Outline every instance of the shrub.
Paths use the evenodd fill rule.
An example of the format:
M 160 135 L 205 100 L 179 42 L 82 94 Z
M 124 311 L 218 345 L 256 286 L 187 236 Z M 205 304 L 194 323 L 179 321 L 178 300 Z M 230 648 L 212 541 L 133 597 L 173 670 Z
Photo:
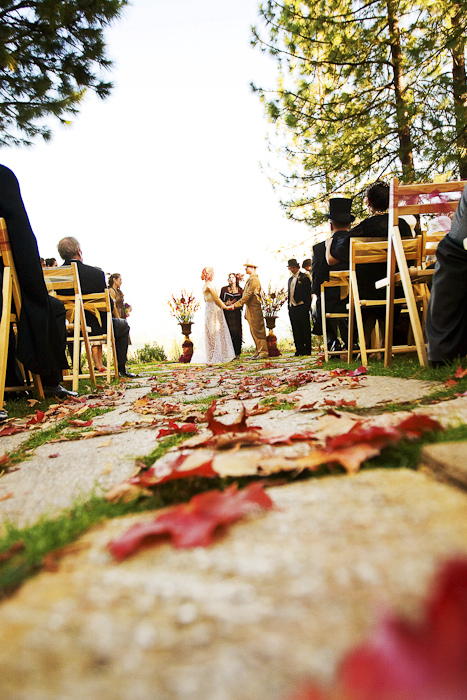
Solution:
M 151 343 L 146 343 L 142 349 L 136 351 L 136 362 L 141 363 L 160 362 L 167 361 L 167 357 L 164 348 L 155 342 Z

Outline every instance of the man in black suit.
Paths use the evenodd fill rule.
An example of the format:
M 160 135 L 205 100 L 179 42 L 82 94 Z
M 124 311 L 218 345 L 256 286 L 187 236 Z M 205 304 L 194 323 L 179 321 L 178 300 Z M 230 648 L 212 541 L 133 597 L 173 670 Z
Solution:
M 320 242 L 313 247 L 312 268 L 312 293 L 317 295 L 318 299 L 314 318 L 313 333 L 317 335 L 323 335 L 320 293 L 320 288 L 322 283 L 329 280 L 329 271 L 348 270 L 348 263 L 337 262 L 330 265 L 325 257 L 331 243 L 336 237 L 347 233 L 355 217 L 351 212 L 352 200 L 347 198 L 331 198 L 329 202 L 330 211 L 326 216 L 329 220 L 332 236 L 325 241 Z M 334 318 L 326 320 L 327 325 L 328 351 L 338 351 L 346 347 L 348 332 L 348 325 L 346 319 Z M 345 313 L 349 297 L 341 298 L 341 287 L 327 287 L 325 293 L 326 313 Z M 338 330 L 339 330 L 343 343 L 338 339 Z
M 76 238 L 70 237 L 62 238 L 57 247 L 59 253 L 64 261 L 64 265 L 70 265 L 72 261 L 77 263 L 82 295 L 104 292 L 106 288 L 105 277 L 102 269 L 84 264 L 82 258 L 82 251 Z M 126 320 L 113 317 L 113 323 L 119 375 L 131 378 L 137 376 L 127 371 L 126 366 L 129 337 L 129 326 Z M 101 326 L 97 318 L 91 312 L 86 311 L 86 322 L 91 328 L 91 335 L 100 335 L 106 332 Z M 61 292 L 65 295 L 73 295 L 72 289 Z
M 311 329 L 310 322 L 311 292 L 311 284 L 310 279 L 306 273 L 300 272 L 300 267 L 296 259 L 290 259 L 288 262 L 288 268 L 291 273 L 288 283 L 288 308 L 296 351 L 295 356 L 311 355 Z
M 0 217 L 5 218 L 13 258 L 22 294 L 22 307 L 18 325 L 17 345 L 11 331 L 6 379 L 6 386 L 14 386 L 23 382 L 15 357 L 31 372 L 41 375 L 45 396 L 56 396 L 63 398 L 78 395 L 61 387 L 62 369 L 69 368 L 65 353 L 66 342 L 65 311 L 63 304 L 48 294 L 45 284 L 36 240 L 22 200 L 18 181 L 13 172 L 0 164 Z M 2 300 L 3 260 L 0 258 L 0 305 Z

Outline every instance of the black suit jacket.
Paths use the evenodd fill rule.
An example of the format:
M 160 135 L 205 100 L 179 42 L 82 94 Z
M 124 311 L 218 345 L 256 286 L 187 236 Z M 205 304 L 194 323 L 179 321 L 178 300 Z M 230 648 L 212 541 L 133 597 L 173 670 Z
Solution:
M 60 370 L 68 367 L 63 345 L 44 280 L 36 239 L 33 232 L 22 200 L 18 181 L 13 172 L 0 164 L 0 215 L 6 222 L 13 257 L 22 294 L 22 308 L 18 326 L 18 335 L 16 357 L 32 372 L 47 375 L 53 374 Z M 3 261 L 0 259 L 0 283 L 3 279 Z
M 309 309 L 311 306 L 311 283 L 309 278 L 307 274 L 299 272 L 297 282 L 295 286 L 294 295 L 294 299 L 296 303 L 303 302 L 303 306 Z M 291 283 L 293 279 L 293 276 L 288 279 L 288 291 L 289 307 L 290 305 L 290 293 Z
M 78 260 L 68 260 L 64 262 L 63 266 L 70 265 L 72 261 L 77 264 L 79 280 L 80 280 L 81 291 L 83 295 L 103 292 L 106 288 L 105 276 L 103 270 L 99 268 L 87 265 Z M 85 311 L 87 325 L 91 328 L 91 335 L 99 335 L 107 331 L 106 329 L 100 326 L 96 317 L 90 311 Z M 71 289 L 66 289 L 61 292 L 64 296 L 73 295 L 74 291 Z

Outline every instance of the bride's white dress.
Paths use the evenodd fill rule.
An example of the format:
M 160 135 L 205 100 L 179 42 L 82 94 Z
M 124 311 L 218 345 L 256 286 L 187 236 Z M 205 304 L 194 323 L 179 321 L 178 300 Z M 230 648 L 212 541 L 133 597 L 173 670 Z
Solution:
M 212 364 L 228 362 L 235 358 L 235 353 L 230 334 L 225 318 L 223 310 L 218 304 L 220 301 L 216 288 L 212 285 L 204 284 L 202 290 L 205 303 L 205 315 L 204 332 L 198 345 L 195 349 L 191 362 L 199 364 Z

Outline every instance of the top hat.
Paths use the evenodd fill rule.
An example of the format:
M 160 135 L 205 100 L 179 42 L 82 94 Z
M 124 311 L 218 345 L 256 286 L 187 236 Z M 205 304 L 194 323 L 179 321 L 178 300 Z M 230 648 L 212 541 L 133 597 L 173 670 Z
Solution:
M 352 203 L 352 199 L 344 198 L 333 198 L 329 200 L 329 214 L 326 215 L 328 219 L 341 223 L 350 223 L 355 220 L 355 216 L 350 213 Z
M 244 264 L 244 268 L 245 267 L 249 266 L 255 268 L 259 267 L 255 264 L 249 259 L 248 258 Z
M 296 267 L 300 267 L 299 263 L 298 262 L 295 258 L 288 260 L 288 267 L 292 267 L 290 266 Z

